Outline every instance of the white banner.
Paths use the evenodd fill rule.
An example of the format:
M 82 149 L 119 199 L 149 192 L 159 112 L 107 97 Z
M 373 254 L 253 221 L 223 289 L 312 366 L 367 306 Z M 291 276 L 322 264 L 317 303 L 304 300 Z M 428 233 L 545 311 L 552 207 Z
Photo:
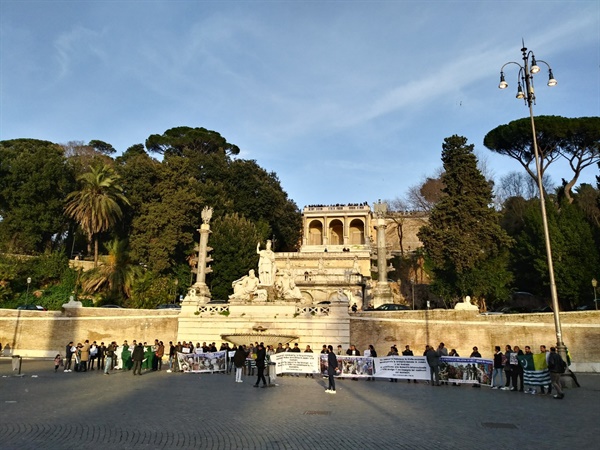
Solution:
M 289 373 L 319 373 L 319 361 L 318 354 L 310 353 L 286 352 L 280 352 L 282 353 L 277 353 L 271 356 L 271 362 L 276 362 L 276 374 Z
M 419 380 L 430 380 L 430 370 L 425 357 L 397 356 L 388 356 L 375 358 L 375 376 L 378 377 Z
M 336 377 L 345 378 L 366 378 L 371 377 L 393 379 L 430 380 L 430 369 L 425 356 L 389 356 L 376 358 L 361 356 L 336 355 L 340 372 Z M 440 359 L 440 380 L 458 383 L 465 383 L 490 384 L 493 361 L 479 358 L 465 358 L 444 357 Z M 320 373 L 327 376 L 327 354 L 283 352 L 272 356 L 271 360 L 276 363 L 276 373 Z

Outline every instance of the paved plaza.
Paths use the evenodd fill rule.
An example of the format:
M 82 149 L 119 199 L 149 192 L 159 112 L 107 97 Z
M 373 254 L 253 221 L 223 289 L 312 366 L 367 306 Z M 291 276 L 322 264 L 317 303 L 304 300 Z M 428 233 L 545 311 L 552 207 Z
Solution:
M 106 376 L 96 371 L 84 373 L 55 373 L 51 360 L 23 360 L 21 377 L 13 375 L 11 359 L 3 358 L 0 362 L 0 449 L 165 449 L 186 448 L 209 449 L 309 449 L 322 448 L 347 449 L 531 449 L 556 448 L 585 449 L 594 447 L 600 422 L 600 374 L 578 375 L 582 388 L 566 390 L 565 400 L 555 400 L 546 395 L 533 395 L 465 386 L 433 386 L 405 382 L 337 380 L 337 395 L 324 393 L 325 380 L 319 377 L 311 378 L 289 376 L 276 378 L 277 386 L 266 389 L 253 389 L 254 377 L 244 377 L 244 383 L 235 383 L 233 375 L 215 374 L 178 374 L 162 372 L 148 372 L 141 376 L 118 372 Z

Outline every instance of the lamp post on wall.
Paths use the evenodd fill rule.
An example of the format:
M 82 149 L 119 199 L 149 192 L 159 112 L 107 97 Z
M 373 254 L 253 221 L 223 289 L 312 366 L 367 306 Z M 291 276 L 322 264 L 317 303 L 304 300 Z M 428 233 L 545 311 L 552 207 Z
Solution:
M 501 67 L 499 88 L 504 89 L 508 87 L 503 71 L 505 66 L 513 64 L 519 66 L 518 77 L 518 86 L 516 98 L 523 99 L 529 110 L 531 122 L 534 156 L 536 167 L 537 181 L 540 197 L 540 205 L 547 258 L 551 296 L 553 308 L 555 328 L 557 343 L 557 351 L 562 356 L 563 360 L 567 361 L 566 348 L 563 341 L 559 311 L 559 306 L 554 274 L 550 239 L 545 204 L 545 200 L 543 186 L 543 174 L 538 150 L 533 111 L 533 105 L 535 104 L 534 77 L 540 70 L 538 63 L 542 63 L 547 66 L 549 79 L 547 85 L 551 87 L 555 86 L 557 82 L 554 76 L 551 68 L 547 62 L 536 59 L 532 51 L 528 51 L 523 42 L 523 47 L 521 50 L 523 63 L 511 62 L 506 63 Z
M 412 294 L 412 309 L 415 310 L 415 296 L 414 289 L 415 279 L 416 278 L 412 277 L 410 279 Z
M 27 280 L 27 284 L 26 301 L 26 305 L 29 305 L 29 295 L 30 285 L 32 280 L 31 277 L 28 277 Z
M 596 289 L 598 285 L 598 281 L 594 278 L 592 280 L 592 284 L 594 291 L 594 297 L 595 309 L 598 310 L 598 304 L 597 293 Z

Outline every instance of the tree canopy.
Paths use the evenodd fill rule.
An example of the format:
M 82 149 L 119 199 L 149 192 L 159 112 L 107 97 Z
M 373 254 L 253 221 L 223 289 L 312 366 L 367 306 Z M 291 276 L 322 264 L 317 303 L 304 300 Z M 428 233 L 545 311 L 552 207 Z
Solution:
M 600 161 L 600 117 L 565 118 L 558 116 L 537 116 L 535 120 L 536 137 L 540 159 L 540 171 L 543 176 L 548 167 L 559 158 L 563 158 L 567 160 L 572 171 L 572 175 L 564 185 L 565 195 L 569 202 L 573 201 L 572 190 L 582 172 L 586 167 L 596 164 Z M 530 176 L 537 180 L 530 118 L 524 118 L 497 127 L 486 134 L 484 144 L 487 148 L 497 153 L 508 156 L 518 161 Z
M 0 142 L 0 249 L 10 252 L 27 254 L 38 253 L 57 248 L 68 226 L 68 221 L 62 213 L 66 195 L 75 187 L 75 179 L 60 146 L 51 142 L 33 139 L 16 139 Z
M 207 154 L 221 152 L 230 155 L 237 155 L 240 151 L 239 147 L 226 141 L 226 139 L 217 132 L 201 128 L 194 128 L 183 126 L 169 129 L 161 135 L 156 134 L 150 135 L 146 141 L 146 147 L 149 151 L 166 155 L 187 156 L 189 157 L 195 154 Z
M 477 297 L 494 297 L 500 296 L 510 280 L 510 275 L 506 268 L 508 249 L 512 241 L 500 226 L 499 214 L 492 208 L 492 193 L 491 186 L 477 167 L 477 160 L 473 152 L 473 145 L 467 145 L 466 138 L 455 135 L 445 139 L 442 148 L 444 194 L 432 209 L 428 224 L 420 229 L 418 235 L 423 244 L 428 264 L 435 277 L 433 289 L 441 296 L 455 300 L 466 295 Z

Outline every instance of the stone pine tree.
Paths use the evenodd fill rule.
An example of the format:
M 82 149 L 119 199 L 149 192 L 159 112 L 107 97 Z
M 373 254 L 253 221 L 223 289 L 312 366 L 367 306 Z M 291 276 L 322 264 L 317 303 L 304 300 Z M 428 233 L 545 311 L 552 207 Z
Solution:
M 508 253 L 511 240 L 499 223 L 499 215 L 492 207 L 492 186 L 477 168 L 477 159 L 473 152 L 473 145 L 467 145 L 467 138 L 455 135 L 445 139 L 442 148 L 444 194 L 431 211 L 429 223 L 421 229 L 418 235 L 423 244 L 428 267 L 433 276 L 432 291 L 446 300 L 456 301 L 467 295 L 480 301 L 480 306 L 485 305 L 486 300 L 494 302 L 507 297 L 511 275 L 507 269 Z

